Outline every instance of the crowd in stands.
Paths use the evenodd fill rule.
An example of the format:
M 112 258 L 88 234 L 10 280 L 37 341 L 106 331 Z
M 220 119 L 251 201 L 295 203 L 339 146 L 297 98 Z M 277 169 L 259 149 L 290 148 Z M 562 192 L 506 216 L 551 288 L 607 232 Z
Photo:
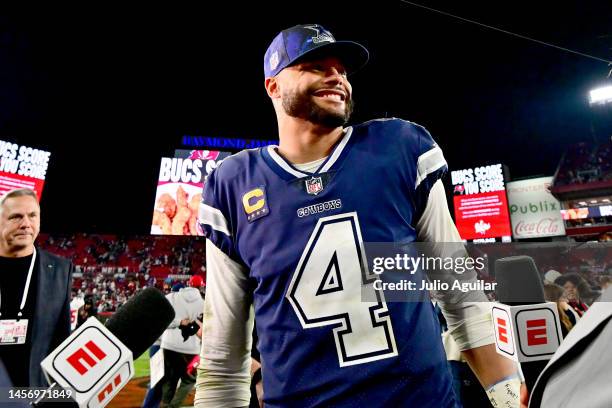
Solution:
M 559 165 L 554 182 L 554 186 L 560 186 L 576 184 L 583 184 L 602 181 L 612 181 L 612 142 L 603 143 L 597 145 L 590 143 L 583 142 L 569 147 Z
M 75 272 L 73 282 L 73 296 L 92 298 L 98 312 L 113 312 L 130 298 L 138 290 L 153 286 L 162 289 L 166 280 L 174 284 L 188 281 L 191 276 L 196 275 L 205 276 L 205 245 L 203 237 L 183 236 L 148 236 L 126 237 L 111 235 L 76 234 L 64 236 L 40 234 L 38 245 L 45 250 L 70 259 L 75 265 Z
M 138 290 L 153 286 L 163 290 L 165 285 L 168 289 L 177 284 L 186 284 L 190 277 L 197 274 L 205 277 L 205 243 L 203 238 L 188 236 L 155 236 L 121 237 L 113 235 L 100 235 L 78 234 L 67 236 L 51 236 L 47 234 L 40 234 L 38 244 L 44 249 L 72 260 L 76 270 L 73 281 L 73 296 L 91 297 L 98 312 L 112 312 L 127 301 Z M 608 243 L 603 246 L 549 244 L 531 248 L 531 251 L 521 250 L 522 254 L 533 256 L 543 278 L 548 271 L 554 270 L 562 274 L 577 274 L 584 278 L 594 295 L 601 290 L 600 277 L 612 275 L 612 249 Z M 485 253 L 491 259 L 514 255 L 511 245 L 483 246 L 484 252 L 471 256 L 481 256 Z M 478 272 L 485 281 L 493 281 L 494 277 L 488 269 L 494 261 L 489 261 L 487 269 Z

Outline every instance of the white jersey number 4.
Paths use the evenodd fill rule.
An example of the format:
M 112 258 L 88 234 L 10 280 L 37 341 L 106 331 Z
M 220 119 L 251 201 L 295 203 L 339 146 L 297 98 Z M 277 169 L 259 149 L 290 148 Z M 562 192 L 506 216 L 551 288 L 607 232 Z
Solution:
M 382 292 L 374 290 L 372 283 L 377 275 L 370 274 L 367 264 L 357 214 L 352 212 L 319 219 L 302 254 L 289 286 L 287 296 L 304 329 L 326 326 L 334 326 L 333 331 L 340 367 L 366 363 L 398 355 L 391 321 Z M 366 299 L 377 299 L 377 302 L 362 302 L 362 292 L 371 294 Z

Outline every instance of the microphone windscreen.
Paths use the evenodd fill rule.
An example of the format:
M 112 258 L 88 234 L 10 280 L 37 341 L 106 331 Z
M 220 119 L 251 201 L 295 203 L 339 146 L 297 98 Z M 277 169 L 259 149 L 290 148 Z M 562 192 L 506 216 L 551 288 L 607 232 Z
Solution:
M 118 309 L 108 320 L 105 325 L 124 345 L 132 351 L 134 360 L 146 351 L 163 333 L 175 317 L 175 313 L 173 307 L 159 290 L 151 287 L 143 290 L 138 293 Z
M 496 289 L 497 300 L 502 303 L 512 305 L 532 304 L 545 302 L 543 287 L 535 262 L 531 257 L 522 255 L 502 258 L 496 260 L 495 267 L 495 276 L 497 284 Z

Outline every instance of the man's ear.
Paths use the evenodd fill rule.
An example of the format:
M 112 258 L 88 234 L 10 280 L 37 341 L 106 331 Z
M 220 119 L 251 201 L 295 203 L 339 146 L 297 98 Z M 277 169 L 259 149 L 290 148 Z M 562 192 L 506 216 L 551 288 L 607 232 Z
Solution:
M 269 77 L 265 79 L 265 86 L 267 93 L 270 98 L 275 99 L 280 98 L 280 89 L 278 81 L 276 77 Z

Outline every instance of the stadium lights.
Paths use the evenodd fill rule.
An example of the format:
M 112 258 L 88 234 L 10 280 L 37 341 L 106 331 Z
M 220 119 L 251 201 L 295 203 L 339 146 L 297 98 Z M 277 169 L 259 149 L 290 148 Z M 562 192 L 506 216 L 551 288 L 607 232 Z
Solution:
M 612 85 L 607 85 L 609 86 L 605 86 L 591 90 L 589 94 L 589 101 L 591 105 L 598 104 L 606 104 L 612 102 Z

